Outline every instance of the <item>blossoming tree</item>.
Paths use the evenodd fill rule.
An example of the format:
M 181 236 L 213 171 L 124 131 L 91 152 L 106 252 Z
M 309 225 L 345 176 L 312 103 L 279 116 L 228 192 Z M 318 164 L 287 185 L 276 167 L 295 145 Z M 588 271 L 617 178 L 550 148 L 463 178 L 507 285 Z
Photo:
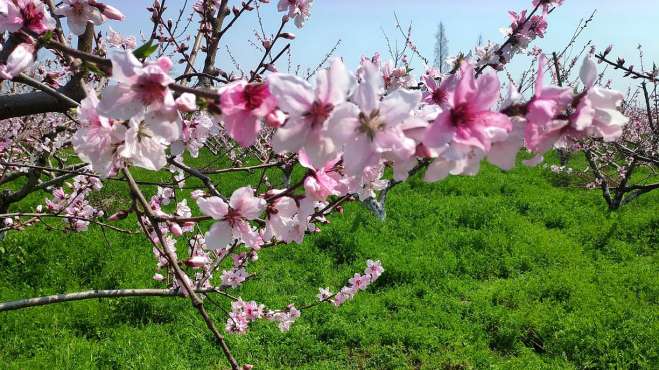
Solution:
M 317 303 L 270 307 L 232 295 L 230 290 L 248 282 L 254 276 L 248 271 L 261 250 L 301 242 L 345 202 L 373 200 L 413 174 L 422 173 L 426 181 L 439 181 L 451 175 L 476 175 L 484 159 L 506 171 L 515 165 L 518 152 L 524 148 L 536 156 L 529 163 L 542 162 L 542 155 L 569 138 L 611 141 L 619 139 L 628 120 L 618 109 L 624 97 L 620 93 L 596 85 L 597 68 L 590 55 L 583 60 L 581 89 L 544 85 L 545 56 L 541 56 L 533 95 L 525 100 L 512 85 L 504 98 L 496 72 L 547 30 L 549 15 L 563 0 L 532 0 L 532 11 L 510 12 L 512 20 L 503 43 L 480 48 L 473 59 L 454 59 L 452 72 L 443 75 L 430 67 L 417 81 L 404 61 L 383 62 L 380 56 L 364 57 L 354 72 L 340 59 L 332 59 L 316 71 L 314 84 L 296 75 L 276 71 L 279 59 L 289 51 L 290 27 L 302 28 L 310 15 L 314 0 L 281 0 L 270 10 L 267 0 L 247 0 L 230 5 L 228 0 L 199 0 L 189 9 L 181 9 L 177 20 L 163 19 L 169 2 L 156 0 L 148 9 L 154 29 L 139 48 L 134 37 L 124 37 L 105 25 L 123 20 L 121 11 L 96 0 L 65 0 L 57 6 L 52 0 L 0 0 L 0 78 L 4 80 L 1 98 L 0 184 L 7 185 L 0 195 L 0 211 L 6 233 L 24 230 L 51 217 L 63 220 L 67 230 L 83 232 L 91 226 L 127 232 L 111 223 L 131 216 L 157 262 L 153 278 L 162 283 L 162 289 L 128 289 L 72 293 L 1 303 L 0 311 L 74 300 L 104 297 L 153 296 L 187 297 L 205 322 L 233 369 L 245 368 L 227 346 L 224 335 L 246 333 L 254 320 L 271 320 L 285 332 L 304 311 L 322 302 L 340 306 L 380 277 L 384 270 L 379 261 L 366 260 L 364 272 L 354 274 L 340 289 L 320 288 Z M 261 60 L 250 72 L 229 73 L 219 67 L 215 59 L 225 34 L 249 12 L 283 12 L 281 23 L 274 36 L 259 35 Z M 118 212 L 108 215 L 86 198 L 109 181 L 123 182 L 130 201 Z M 228 195 L 215 184 L 223 174 L 260 170 L 261 180 L 256 184 L 245 184 Z M 206 303 L 213 294 L 226 299 L 229 309 L 223 331 L 209 315 Z M 205 150 L 220 154 L 231 165 L 196 167 L 185 162 Z M 141 182 L 133 174 L 137 168 L 169 174 L 172 182 Z M 49 191 L 46 203 L 31 210 L 22 209 L 20 201 L 32 192 Z M 188 11 L 197 26 L 190 46 L 179 37 Z M 408 33 L 405 41 L 411 53 L 418 53 Z M 266 170 L 281 170 L 281 178 L 266 175 Z M 203 186 L 185 186 L 190 179 L 197 179 Z M 78 37 L 75 48 L 65 30 Z M 187 201 L 195 202 L 200 212 L 194 212 Z M 393 179 L 384 175 L 386 169 L 393 169 Z

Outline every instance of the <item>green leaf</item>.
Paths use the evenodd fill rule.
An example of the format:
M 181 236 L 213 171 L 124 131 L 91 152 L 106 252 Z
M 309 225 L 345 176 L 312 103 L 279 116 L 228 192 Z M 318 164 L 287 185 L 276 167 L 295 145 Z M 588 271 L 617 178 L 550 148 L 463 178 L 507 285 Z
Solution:
M 83 62 L 83 67 L 88 71 L 100 76 L 107 76 L 107 73 L 101 70 L 99 67 L 92 63 L 89 63 L 85 62 L 84 64 Z
M 55 34 L 51 31 L 46 31 L 41 37 L 41 42 L 45 44 L 52 40 L 54 35 Z
M 158 46 L 156 43 L 156 45 L 152 44 L 152 41 L 149 41 L 148 43 L 141 46 L 133 51 L 133 53 L 135 57 L 140 59 L 149 57 L 152 54 L 157 50 Z

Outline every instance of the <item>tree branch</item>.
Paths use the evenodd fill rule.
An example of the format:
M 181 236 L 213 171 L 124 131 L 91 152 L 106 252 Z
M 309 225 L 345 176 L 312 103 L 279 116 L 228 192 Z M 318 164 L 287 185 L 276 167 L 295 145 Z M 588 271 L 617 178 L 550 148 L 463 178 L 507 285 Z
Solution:
M 180 289 L 119 289 L 117 290 L 94 290 L 79 292 L 61 294 L 11 301 L 0 303 L 0 312 L 52 304 L 74 301 L 103 298 L 138 297 L 186 297 Z M 195 293 L 203 294 L 212 293 L 221 293 L 222 291 L 217 288 L 206 288 L 202 289 L 196 289 Z

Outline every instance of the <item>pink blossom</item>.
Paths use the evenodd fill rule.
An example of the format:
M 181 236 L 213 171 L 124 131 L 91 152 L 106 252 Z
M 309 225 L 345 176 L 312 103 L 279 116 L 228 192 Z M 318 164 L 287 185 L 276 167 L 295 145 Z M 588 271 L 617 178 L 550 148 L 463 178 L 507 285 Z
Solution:
M 363 172 L 356 176 L 345 176 L 341 180 L 341 185 L 337 189 L 342 194 L 357 194 L 360 200 L 363 201 L 369 198 L 373 198 L 376 196 L 376 192 L 383 190 L 388 186 L 389 182 L 388 180 L 383 179 L 385 166 L 383 160 L 374 165 L 364 168 Z
M 228 333 L 241 334 L 246 333 L 248 328 L 249 322 L 245 316 L 232 312 L 230 312 L 226 324 L 225 329 Z
M 503 141 L 512 129 L 512 123 L 506 115 L 492 111 L 491 107 L 495 104 L 499 96 L 499 82 L 495 75 L 484 75 L 476 81 L 473 67 L 465 62 L 460 70 L 461 76 L 446 109 L 438 115 L 425 134 L 423 145 L 438 152 L 438 157 L 428 169 L 426 173 L 426 181 L 440 180 L 450 174 L 458 174 L 471 175 L 477 173 L 480 161 L 486 153 L 490 151 L 494 142 Z
M 288 12 L 287 17 L 295 19 L 295 24 L 298 28 L 302 28 L 305 22 L 310 16 L 311 8 L 313 4 L 313 0 L 280 0 L 278 4 L 278 10 L 281 12 L 286 11 Z
M 173 142 L 170 148 L 172 155 L 181 155 L 187 149 L 191 156 L 194 158 L 198 157 L 199 151 L 205 144 L 210 136 L 216 134 L 218 131 L 218 127 L 206 113 L 201 113 L 188 120 L 182 120 L 182 134 L 179 140 Z M 182 110 L 180 106 L 178 110 Z
M 121 34 L 117 32 L 110 27 L 109 28 L 107 36 L 107 41 L 111 46 L 119 48 L 132 49 L 136 48 L 136 40 L 134 36 L 129 36 L 124 38 Z
M 629 122 L 629 118 L 625 117 L 618 109 L 624 98 L 622 93 L 601 87 L 595 86 L 598 75 L 596 65 L 589 55 L 584 60 L 580 73 L 580 76 L 586 90 L 580 100 L 577 109 L 572 118 L 573 124 L 577 130 L 585 129 L 589 137 L 601 137 L 604 141 L 609 142 L 615 141 L 622 135 L 624 126 Z M 586 116 L 587 122 L 583 122 L 583 116 Z
M 514 43 L 521 48 L 526 48 L 531 41 L 538 37 L 543 38 L 548 26 L 546 19 L 546 9 L 542 15 L 535 15 L 528 19 L 527 10 L 525 10 L 519 13 L 512 11 L 509 12 L 512 22 L 509 32 L 510 35 L 514 35 Z
M 225 87 L 221 91 L 220 105 L 222 112 L 222 118 L 224 122 L 225 128 L 231 138 L 237 141 L 241 146 L 246 147 L 253 145 L 261 128 L 261 120 L 272 112 L 276 106 L 276 101 L 271 95 L 267 85 L 260 83 L 248 83 L 245 81 L 239 81 Z
M 55 25 L 55 20 L 51 17 L 49 12 L 44 3 L 39 0 L 0 0 L 0 33 L 6 32 L 15 32 L 24 27 L 30 31 L 40 35 L 46 31 L 54 29 Z
M 267 209 L 266 229 L 264 235 L 264 239 L 268 240 L 273 239 L 287 243 L 294 242 L 301 244 L 303 240 L 305 233 L 308 229 L 309 225 L 308 219 L 314 211 L 313 200 L 309 198 L 304 198 L 298 202 L 293 198 L 284 196 L 276 199 Z
M 345 286 L 336 294 L 334 300 L 333 299 L 333 304 L 338 307 L 347 301 L 353 299 L 353 298 L 356 293 L 355 287 L 351 287 Z
M 367 267 L 365 271 L 364 272 L 365 275 L 369 275 L 371 279 L 371 283 L 372 282 L 379 278 L 384 271 L 384 269 L 381 264 L 382 263 L 378 260 L 374 261 L 369 259 L 368 261 L 367 259 Z
M 311 170 L 310 175 L 305 178 L 304 185 L 306 195 L 318 201 L 325 201 L 330 195 L 338 195 L 341 193 L 338 190 L 341 175 L 336 171 L 335 167 L 339 161 L 339 157 L 329 161 L 325 165 L 318 169 L 314 168 L 309 158 L 302 148 L 299 153 L 299 157 L 300 165 Z
M 248 275 L 244 268 L 236 268 L 238 269 L 226 270 L 222 272 L 221 277 L 222 285 L 234 288 L 237 288 L 243 282 L 247 279 Z
M 87 22 L 97 26 L 103 23 L 104 19 L 101 13 L 97 7 L 93 5 L 93 1 L 87 0 L 65 0 L 59 7 L 55 9 L 55 14 L 66 17 L 67 19 L 67 24 L 73 34 L 81 35 L 86 31 Z
M 533 6 L 537 6 L 541 4 L 544 6 L 554 5 L 555 6 L 560 6 L 563 4 L 564 0 L 533 0 L 532 3 Z
M 274 128 L 278 128 L 282 126 L 286 120 L 288 118 L 286 114 L 281 111 L 277 109 L 269 113 L 265 118 L 265 122 L 267 127 Z
M 175 100 L 177 108 L 180 112 L 191 112 L 195 111 L 199 108 L 196 103 L 196 96 L 191 93 L 184 93 Z
M 31 42 L 24 42 L 15 47 L 7 59 L 6 65 L 0 64 L 0 80 L 5 79 L 10 80 L 17 76 L 30 66 L 34 61 L 35 45 Z
M 137 60 L 131 51 L 118 51 L 111 55 L 113 67 L 113 79 L 118 83 L 105 88 L 98 109 L 100 113 L 109 117 L 121 120 L 138 119 L 144 119 L 147 125 L 155 135 L 167 142 L 175 141 L 180 136 L 180 126 L 177 122 L 178 116 L 176 109 L 176 104 L 172 93 L 168 86 L 175 81 L 168 74 L 172 67 L 172 63 L 169 58 L 163 57 L 152 63 L 148 63 L 144 65 Z
M 264 306 L 260 305 L 253 301 L 249 302 L 245 302 L 240 298 L 232 303 L 232 307 L 226 327 L 227 332 L 241 334 L 245 333 L 247 331 L 249 323 L 262 317 L 263 315 Z
M 304 236 L 304 229 L 301 230 L 298 224 L 302 221 L 298 219 L 299 208 L 295 200 L 289 197 L 280 197 L 274 201 L 272 205 L 267 210 L 266 231 L 265 229 L 264 239 L 269 240 L 273 238 L 287 243 L 294 242 L 301 243 Z
M 510 118 L 512 127 L 512 130 L 507 134 L 501 130 L 496 130 L 492 131 L 492 146 L 490 150 L 487 154 L 488 161 L 493 164 L 504 170 L 509 170 L 514 167 L 518 152 L 524 145 L 524 133 L 527 122 L 525 118 L 520 116 L 515 115 Z M 521 100 L 521 96 L 514 85 L 510 84 L 508 96 L 503 105 L 504 109 L 515 104 L 519 104 Z
M 21 15 L 20 9 L 13 1 L 7 0 L 0 0 L 0 33 L 9 32 L 16 32 L 22 27 L 23 23 L 23 19 Z
M 101 12 L 103 16 L 109 19 L 120 21 L 124 20 L 124 15 L 119 10 L 112 6 L 105 4 L 96 2 L 95 0 L 90 0 L 90 3 L 93 3 Z
M 428 104 L 433 104 L 444 108 L 448 106 L 448 102 L 452 98 L 448 95 L 455 91 L 455 84 L 458 80 L 453 75 L 443 78 L 440 83 L 436 80 L 434 76 L 425 74 L 422 79 L 427 89 L 423 94 L 423 98 L 422 101 Z
M 96 108 L 99 102 L 94 92 L 90 92 L 86 98 L 81 101 L 81 105 L 78 109 L 78 118 L 81 124 L 72 139 L 72 144 L 74 149 L 80 158 L 84 161 L 91 164 L 92 170 L 104 177 L 108 177 L 115 171 L 119 164 L 119 158 L 117 154 L 117 148 L 125 141 L 126 130 L 125 126 L 117 123 L 104 116 L 99 115 Z
M 183 230 L 181 226 L 177 223 L 171 223 L 169 226 L 169 230 L 175 237 L 179 237 L 183 235 Z
M 495 75 L 484 75 L 476 81 L 473 67 L 466 62 L 461 69 L 461 77 L 448 104 L 448 108 L 440 114 L 427 131 L 424 142 L 428 147 L 435 148 L 455 144 L 476 147 L 487 152 L 491 147 L 491 136 L 489 132 L 493 127 L 507 131 L 511 131 L 511 123 L 507 116 L 492 111 L 491 107 L 495 104 L 499 96 L 499 81 Z
M 286 311 L 276 312 L 271 315 L 271 319 L 279 322 L 278 326 L 281 331 L 285 332 L 289 331 L 291 326 L 295 321 L 296 319 L 300 317 L 300 311 L 292 304 L 287 307 Z
M 306 81 L 294 76 L 277 73 L 270 75 L 268 79 L 270 90 L 277 100 L 280 108 L 289 115 L 287 122 L 278 129 L 272 141 L 273 148 L 277 153 L 296 152 L 303 148 L 308 156 L 312 165 L 316 168 L 320 168 L 337 154 L 337 149 L 334 142 L 327 136 L 328 120 L 333 114 L 336 106 L 344 102 L 354 82 L 344 65 L 339 59 L 334 59 L 328 69 L 318 72 L 315 91 Z
M 350 286 L 351 285 L 354 289 L 355 290 L 365 290 L 368 286 L 370 283 L 370 275 L 362 275 L 358 273 L 355 273 L 353 277 L 354 278 L 349 279 Z
M 139 122 L 134 119 L 130 119 L 128 127 L 123 145 L 119 147 L 118 152 L 119 156 L 124 160 L 131 163 L 132 165 L 155 171 L 164 167 L 167 163 L 165 150 L 168 142 L 153 131 L 154 125 L 150 126 L 143 122 Z
M 544 87 L 543 82 L 545 63 L 545 59 L 542 54 L 539 58 L 538 73 L 535 86 L 535 95 L 527 107 L 528 113 L 526 114 L 527 124 L 525 134 L 526 147 L 533 152 L 540 154 L 544 153 L 549 150 L 560 140 L 571 131 L 567 117 L 559 117 L 559 115 L 569 107 L 572 101 L 572 93 L 570 88 L 548 87 Z
M 366 167 L 376 165 L 382 155 L 393 160 L 406 160 L 415 153 L 416 144 L 413 140 L 404 135 L 401 125 L 406 119 L 410 118 L 421 98 L 420 93 L 399 89 L 381 99 L 380 98 L 384 91 L 384 81 L 376 66 L 369 62 L 365 62 L 362 66 L 364 72 L 362 80 L 358 86 L 352 99 L 356 104 L 349 103 L 343 104 L 337 108 L 329 123 L 331 134 L 336 142 L 343 145 L 344 155 L 344 165 L 347 175 L 359 175 Z
M 328 300 L 333 294 L 329 288 L 319 288 L 319 293 L 317 296 L 320 302 Z
M 266 203 L 264 199 L 253 196 L 254 191 L 249 187 L 243 187 L 236 190 L 232 195 L 228 205 L 225 201 L 218 197 L 201 198 L 197 199 L 197 203 L 203 214 L 210 216 L 219 222 L 214 223 L 206 236 L 206 242 L 209 249 L 220 249 L 225 247 L 237 239 L 252 247 L 257 247 L 261 245 L 262 241 L 258 233 L 253 230 L 248 221 L 256 219 L 265 209 Z
M 186 261 L 185 259 L 185 264 L 194 268 L 200 268 L 208 264 L 210 261 L 209 257 L 206 255 L 198 255 L 190 257 Z
M 407 88 L 415 83 L 414 79 L 409 72 L 408 68 L 404 66 L 396 68 L 392 60 L 389 60 L 383 64 L 379 67 L 381 71 L 382 77 L 384 81 L 384 87 L 387 92 L 391 92 L 398 89 L 403 88 Z

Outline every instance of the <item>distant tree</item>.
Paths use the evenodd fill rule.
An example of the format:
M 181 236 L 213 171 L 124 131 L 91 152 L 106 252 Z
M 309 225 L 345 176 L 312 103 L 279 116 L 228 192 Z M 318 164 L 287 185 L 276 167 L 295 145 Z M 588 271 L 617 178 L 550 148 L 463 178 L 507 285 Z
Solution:
M 446 30 L 442 22 L 440 22 L 436 36 L 435 51 L 435 55 L 434 66 L 439 69 L 443 73 L 448 72 L 450 68 L 446 61 L 449 55 L 448 43 L 448 39 L 446 34 Z

